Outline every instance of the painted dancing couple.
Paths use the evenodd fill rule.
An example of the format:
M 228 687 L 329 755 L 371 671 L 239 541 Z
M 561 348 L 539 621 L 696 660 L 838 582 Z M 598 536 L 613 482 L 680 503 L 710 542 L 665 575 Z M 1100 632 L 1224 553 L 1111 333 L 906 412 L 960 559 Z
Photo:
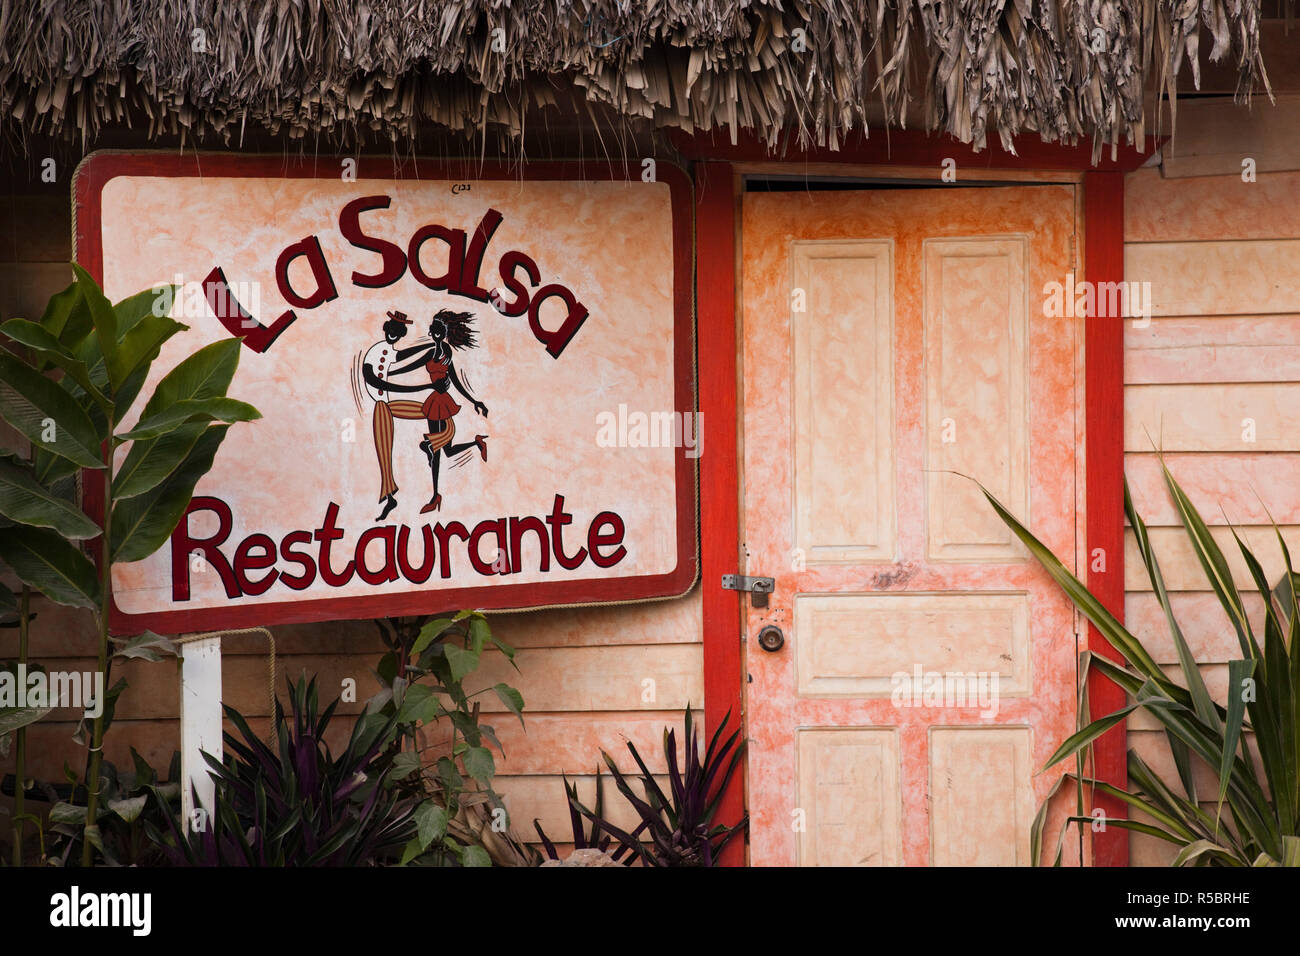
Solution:
M 382 521 L 396 506 L 397 486 L 393 477 L 392 456 L 395 419 L 427 421 L 428 429 L 419 446 L 428 459 L 432 480 L 432 497 L 421 510 L 421 514 L 440 509 L 442 497 L 438 490 L 441 455 L 452 458 L 476 446 L 484 462 L 487 458 L 486 435 L 476 435 L 473 441 L 451 444 L 455 434 L 454 416 L 462 408 L 448 393 L 452 386 L 485 418 L 489 409 L 471 394 L 456 373 L 452 351 L 476 347 L 475 334 L 471 327 L 472 313 L 439 310 L 427 328 L 430 341 L 399 349 L 396 344 L 405 336 L 411 321 L 401 311 L 389 311 L 383 326 L 384 340 L 369 348 L 362 359 L 362 375 L 368 392 L 374 401 L 373 432 L 381 479 L 379 501 L 383 508 L 375 521 Z M 428 374 L 429 382 L 416 384 L 392 381 L 396 377 L 421 368 Z M 389 398 L 392 393 L 412 393 L 429 391 L 422 401 Z

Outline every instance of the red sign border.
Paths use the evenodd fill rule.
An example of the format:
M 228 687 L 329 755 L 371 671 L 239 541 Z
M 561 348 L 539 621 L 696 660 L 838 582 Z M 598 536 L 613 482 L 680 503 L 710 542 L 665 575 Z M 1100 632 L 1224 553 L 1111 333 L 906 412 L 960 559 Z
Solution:
M 437 613 L 464 608 L 504 611 L 623 603 L 679 597 L 692 590 L 698 576 L 698 461 L 677 448 L 675 467 L 678 565 L 668 573 L 617 578 L 442 589 L 418 589 L 404 592 L 131 614 L 111 604 L 109 620 L 113 634 L 134 634 L 146 629 L 170 635 L 251 627 Z M 135 151 L 98 151 L 84 158 L 74 176 L 74 258 L 103 284 L 102 191 L 109 181 L 122 176 L 335 179 L 340 173 L 318 158 L 216 153 L 179 154 Z M 390 158 L 358 157 L 357 180 L 414 180 L 459 182 L 486 180 L 569 181 L 640 181 L 640 167 L 603 162 L 564 160 L 516 165 L 484 161 L 410 159 L 398 165 Z M 669 185 L 672 211 L 675 321 L 674 328 L 674 401 L 677 409 L 696 409 L 692 186 L 686 170 L 666 160 L 656 161 L 656 180 Z M 104 510 L 103 471 L 84 470 L 84 508 L 98 523 Z M 102 558 L 97 540 L 92 547 L 96 561 Z

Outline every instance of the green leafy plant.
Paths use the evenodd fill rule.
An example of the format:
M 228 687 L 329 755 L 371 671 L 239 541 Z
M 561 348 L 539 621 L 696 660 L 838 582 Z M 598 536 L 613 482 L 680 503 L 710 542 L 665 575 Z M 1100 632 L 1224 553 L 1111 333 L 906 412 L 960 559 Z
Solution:
M 391 619 L 377 623 L 390 651 L 381 659 L 375 675 L 384 688 L 368 705 L 393 718 L 397 733 L 392 747 L 409 775 L 403 775 L 402 787 L 420 800 L 421 829 L 404 850 L 401 862 L 425 865 L 531 865 L 538 855 L 509 830 L 505 805 L 492 785 L 496 770 L 492 749 L 502 750 L 493 726 L 483 721 L 478 696 L 491 692 L 523 725 L 523 699 L 517 690 L 502 682 L 471 694 L 464 683 L 478 668 L 484 651 L 493 646 L 513 664 L 515 649 L 494 635 L 482 612 L 463 611 L 451 617 Z
M 685 759 L 678 764 L 676 730 L 665 728 L 663 745 L 668 767 L 669 792 L 665 793 L 632 742 L 626 745 L 640 772 L 639 778 L 644 796 L 638 796 L 609 753 L 600 752 L 622 795 L 640 816 L 640 824 L 629 833 L 606 820 L 598 803 L 596 809 L 588 809 L 578 800 L 576 790 L 565 783 L 570 806 L 593 824 L 592 834 L 584 837 L 585 843 L 605 849 L 596 838 L 597 831 L 604 831 L 618 846 L 615 860 L 624 853 L 648 866 L 667 867 L 714 866 L 727 843 L 747 826 L 747 815 L 732 826 L 712 822 L 726 788 L 743 755 L 745 746 L 737 729 L 723 742 L 722 735 L 730 721 L 730 711 L 716 730 L 702 754 L 699 734 L 688 705 L 685 711 Z M 534 822 L 545 843 L 549 843 L 538 824 Z M 575 821 L 575 839 L 582 832 Z
M 162 286 L 111 304 L 87 271 L 74 264 L 75 282 L 51 299 L 39 322 L 17 317 L 0 324 L 0 416 L 28 441 L 29 454 L 0 449 L 0 560 L 23 584 L 21 597 L 0 588 L 0 610 L 20 618 L 20 659 L 26 663 L 30 593 L 38 592 L 53 602 L 94 610 L 98 626 L 98 669 L 108 682 L 111 654 L 108 615 L 112 600 L 112 564 L 143 560 L 164 544 L 187 507 L 196 483 L 208 470 L 231 425 L 260 417 L 253 407 L 225 396 L 239 360 L 240 340 L 231 337 L 200 349 L 163 376 L 131 429 L 122 430 L 163 344 L 186 327 L 168 316 L 175 288 Z M 89 732 L 88 789 L 81 865 L 92 863 L 100 805 L 104 720 L 96 717 Z M 86 469 L 102 487 L 100 514 L 93 519 L 78 507 L 76 477 Z M 20 761 L 15 827 L 15 861 L 21 860 L 23 769 Z M 16 718 L 9 714 L 9 727 L 21 734 Z M 166 643 L 150 636 L 155 647 L 166 649 Z M 87 553 L 88 546 L 98 559 L 98 569 Z
M 1229 662 L 1227 707 L 1213 701 L 1179 626 L 1146 527 L 1134 507 L 1126 484 L 1125 509 L 1154 593 L 1163 610 L 1177 652 L 1183 683 L 1170 679 L 1147 650 L 1064 565 L 987 491 L 983 492 L 996 511 L 1072 601 L 1124 658 L 1123 665 L 1085 651 L 1080 673 L 1100 672 L 1128 693 L 1128 702 L 1115 712 L 1091 721 L 1062 743 L 1045 767 L 1077 755 L 1135 710 L 1145 710 L 1164 727 L 1183 793 L 1178 793 L 1131 749 L 1128 756 L 1129 790 L 1076 774 L 1065 775 L 1150 816 L 1154 821 L 1108 820 L 1107 824 L 1153 836 L 1179 847 L 1174 865 L 1300 865 L 1300 693 L 1300 613 L 1289 552 L 1280 532 L 1276 534 L 1287 571 L 1279 587 L 1270 587 L 1261 563 L 1233 528 L 1233 537 L 1265 608 L 1262 646 L 1226 559 L 1197 510 L 1162 461 L 1165 481 L 1193 550 L 1237 636 L 1242 658 Z M 1202 761 L 1219 780 L 1213 814 L 1202 808 L 1193 774 L 1193 761 Z M 1040 809 L 1032 840 L 1036 864 L 1041 848 L 1045 813 Z M 1261 781 L 1248 742 L 1252 737 L 1264 772 Z M 1068 818 L 1063 828 L 1093 820 L 1077 814 Z M 1059 864 L 1061 854 L 1059 837 L 1054 860 Z
M 166 855 L 151 835 L 152 831 L 180 813 L 180 753 L 174 751 L 165 779 L 132 747 L 133 770 L 121 770 L 106 759 L 101 767 L 101 800 L 97 816 L 96 849 L 108 866 L 152 866 L 167 863 Z M 55 801 L 49 813 L 49 851 L 42 862 L 66 865 L 79 848 L 86 833 L 84 826 L 87 789 L 69 769 L 66 773 L 70 785 L 59 787 L 41 783 L 37 789 Z

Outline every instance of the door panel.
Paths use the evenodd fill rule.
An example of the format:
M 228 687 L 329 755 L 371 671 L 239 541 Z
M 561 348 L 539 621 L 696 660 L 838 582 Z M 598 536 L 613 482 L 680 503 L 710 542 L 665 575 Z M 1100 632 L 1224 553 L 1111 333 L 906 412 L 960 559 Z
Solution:
M 1055 781 L 1055 774 L 1032 775 L 1074 726 L 1074 618 L 1070 605 L 991 511 L 969 476 L 979 479 L 1070 565 L 1076 550 L 1081 321 L 1043 316 L 1044 287 L 1069 273 L 1075 202 L 1073 186 L 1053 186 L 746 194 L 743 212 L 743 529 L 747 573 L 777 580 L 768 608 L 746 610 L 747 717 L 752 864 L 1015 865 L 1028 863 L 1028 831 L 1035 807 Z M 783 628 L 786 644 L 772 654 L 759 649 L 755 636 L 768 623 Z

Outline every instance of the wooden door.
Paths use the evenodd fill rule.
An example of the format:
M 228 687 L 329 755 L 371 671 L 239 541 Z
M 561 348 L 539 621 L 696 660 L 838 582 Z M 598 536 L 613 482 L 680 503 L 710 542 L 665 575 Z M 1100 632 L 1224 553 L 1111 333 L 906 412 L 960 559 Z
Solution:
M 1076 554 L 1082 437 L 1082 321 L 1061 309 L 1051 283 L 1070 283 L 1076 195 L 1069 184 L 981 188 L 927 188 L 745 194 L 743 210 L 743 538 L 747 575 L 776 578 L 767 608 L 746 601 L 746 704 L 753 865 L 1027 865 L 1032 816 L 1056 774 L 1034 775 L 1073 728 L 1075 708 L 1075 620 L 1071 606 L 987 505 L 969 476 L 979 479 L 1069 565 Z M 784 645 L 768 652 L 756 640 L 767 624 L 782 629 Z

